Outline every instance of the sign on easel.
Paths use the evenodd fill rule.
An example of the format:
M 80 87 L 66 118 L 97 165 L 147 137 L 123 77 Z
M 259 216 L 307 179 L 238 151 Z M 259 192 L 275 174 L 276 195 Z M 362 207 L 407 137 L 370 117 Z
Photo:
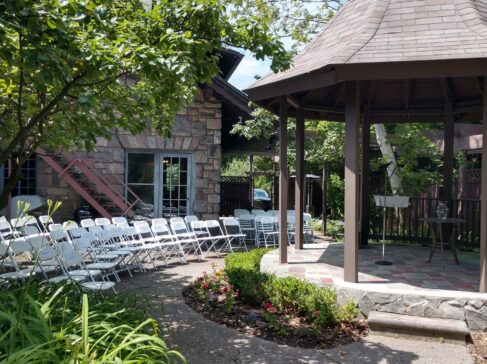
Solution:
M 392 262 L 385 260 L 385 242 L 386 220 L 386 208 L 396 208 L 394 209 L 402 208 L 407 208 L 409 205 L 409 196 L 396 196 L 378 195 L 374 195 L 375 202 L 377 207 L 383 207 L 383 229 L 382 256 L 382 260 L 374 262 L 379 265 L 391 265 Z

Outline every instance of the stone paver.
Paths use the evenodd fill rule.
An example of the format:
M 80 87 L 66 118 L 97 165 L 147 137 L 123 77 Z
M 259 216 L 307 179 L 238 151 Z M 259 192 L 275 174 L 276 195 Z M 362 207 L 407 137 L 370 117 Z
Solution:
M 224 327 L 206 319 L 194 311 L 185 304 L 181 294 L 182 289 L 203 271 L 211 271 L 211 263 L 223 266 L 223 259 L 211 259 L 205 262 L 194 262 L 184 265 L 176 265 L 145 273 L 138 273 L 132 278 L 126 278 L 118 286 L 120 290 L 136 289 L 146 294 L 154 305 L 154 312 L 167 329 L 166 337 L 168 344 L 179 349 L 186 357 L 190 363 L 199 364 L 253 363 L 257 364 L 326 363 L 434 363 L 442 364 L 473 363 L 465 346 L 451 344 L 372 335 L 360 342 L 329 350 L 300 349 L 278 344 L 255 337 L 250 337 L 229 328 Z M 164 304 L 164 316 L 157 308 Z

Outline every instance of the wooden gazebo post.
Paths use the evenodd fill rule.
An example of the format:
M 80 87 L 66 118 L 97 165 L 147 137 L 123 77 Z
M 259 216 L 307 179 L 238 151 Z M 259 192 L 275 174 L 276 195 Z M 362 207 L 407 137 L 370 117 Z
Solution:
M 480 201 L 481 206 L 480 233 L 480 293 L 487 293 L 487 76 L 483 76 L 482 106 L 483 120 L 482 119 L 483 127 L 482 160 L 481 194 Z
M 358 241 L 359 236 L 358 232 L 359 222 L 359 174 L 358 151 L 360 123 L 360 93 L 358 81 L 348 81 L 345 85 L 345 208 L 344 265 L 344 280 L 348 282 L 358 282 Z
M 303 229 L 303 216 L 305 201 L 304 203 L 305 195 L 304 197 L 305 185 L 304 150 L 304 118 L 302 109 L 298 108 L 296 111 L 296 166 L 295 189 L 295 248 L 299 250 L 303 248 L 303 242 L 304 238 Z
M 287 263 L 287 220 L 288 198 L 288 185 L 289 181 L 287 157 L 287 129 L 288 113 L 287 96 L 280 96 L 279 113 L 280 120 L 279 127 L 279 140 L 280 144 L 279 157 L 279 262 L 282 264 Z

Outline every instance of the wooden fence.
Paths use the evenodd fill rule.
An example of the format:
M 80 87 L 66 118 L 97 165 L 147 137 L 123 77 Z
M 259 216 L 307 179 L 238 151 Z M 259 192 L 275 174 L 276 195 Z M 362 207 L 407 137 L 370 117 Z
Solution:
M 419 220 L 423 217 L 431 217 L 436 215 L 436 206 L 441 199 L 433 198 L 414 197 L 410 199 L 410 206 L 397 214 L 394 209 L 388 208 L 386 216 L 386 239 L 413 242 L 431 242 L 431 232 L 427 223 Z M 479 247 L 480 229 L 480 201 L 473 199 L 453 199 L 449 205 L 451 217 L 464 219 L 466 222 L 460 225 L 460 231 L 459 242 L 460 246 L 474 250 Z M 371 212 L 370 233 L 369 238 L 374 239 L 382 239 L 382 209 L 377 207 L 372 202 L 371 207 Z

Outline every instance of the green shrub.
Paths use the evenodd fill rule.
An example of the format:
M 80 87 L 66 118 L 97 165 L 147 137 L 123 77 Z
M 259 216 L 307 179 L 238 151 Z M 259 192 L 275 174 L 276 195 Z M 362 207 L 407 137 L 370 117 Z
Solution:
M 88 294 L 82 294 L 78 285 L 65 282 L 55 286 L 47 285 L 35 281 L 31 281 L 19 287 L 14 287 L 0 292 L 0 363 L 89 363 L 93 364 L 110 363 L 169 363 L 186 362 L 181 354 L 168 348 L 160 335 L 160 330 L 157 321 L 148 317 L 150 307 L 143 297 L 128 293 L 106 296 L 101 300 L 95 298 L 90 302 Z
M 252 305 L 261 306 L 265 303 L 271 304 L 281 313 L 301 316 L 318 327 L 342 321 L 349 321 L 355 318 L 359 312 L 354 302 L 350 302 L 340 307 L 337 303 L 336 291 L 331 288 L 318 286 L 301 279 L 293 277 L 277 277 L 259 271 L 262 256 L 269 250 L 265 249 L 258 249 L 243 253 L 234 253 L 227 256 L 225 260 L 225 270 L 230 282 L 239 292 L 241 300 Z
M 328 323 L 341 321 L 351 307 L 347 307 L 342 315 L 341 308 L 337 304 L 337 299 L 335 291 L 330 288 L 324 288 L 295 277 L 284 277 L 278 278 L 274 277 L 266 282 L 264 289 L 269 300 L 280 312 L 303 316 L 312 322 L 318 319 L 324 323 Z M 349 316 L 355 316 L 352 311 Z
M 269 276 L 266 274 L 260 272 L 260 262 L 264 254 L 271 249 L 255 249 L 248 252 L 242 252 L 230 254 L 225 258 L 225 271 L 231 284 L 239 291 L 239 295 L 242 301 L 254 305 L 259 305 L 264 301 L 265 297 L 264 293 L 262 289 L 263 285 Z
M 327 230 L 326 235 L 330 236 L 337 240 L 342 241 L 343 241 L 344 233 L 344 225 L 343 221 L 339 220 L 327 220 Z

